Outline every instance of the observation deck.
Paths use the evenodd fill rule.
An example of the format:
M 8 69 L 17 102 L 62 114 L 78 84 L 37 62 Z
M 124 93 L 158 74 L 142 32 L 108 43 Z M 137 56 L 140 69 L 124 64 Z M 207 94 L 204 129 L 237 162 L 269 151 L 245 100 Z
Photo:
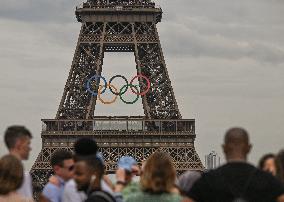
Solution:
M 76 11 L 75 12 L 78 22 L 85 22 L 94 21 L 99 22 L 103 21 L 114 22 L 157 22 L 155 23 L 161 22 L 162 16 L 162 10 L 160 7 L 156 7 L 154 3 L 143 4 L 131 3 L 117 3 L 113 2 L 104 4 L 98 4 L 87 2 L 76 7 Z
M 138 146 L 153 146 L 157 144 L 163 145 L 163 143 L 168 144 L 182 145 L 187 143 L 192 144 L 195 138 L 195 119 L 184 119 L 150 120 L 143 117 L 112 117 L 102 116 L 100 117 L 96 117 L 91 120 L 72 120 L 42 119 L 42 131 L 43 143 L 45 147 L 60 147 L 65 146 L 72 147 L 78 137 L 89 137 L 94 138 L 101 147 L 115 146 L 121 146 L 126 147 L 135 145 Z

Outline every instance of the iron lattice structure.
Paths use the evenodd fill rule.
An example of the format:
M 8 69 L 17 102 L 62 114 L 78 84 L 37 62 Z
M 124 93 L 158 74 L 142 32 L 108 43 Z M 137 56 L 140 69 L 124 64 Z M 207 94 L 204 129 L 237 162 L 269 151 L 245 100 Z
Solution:
M 42 141 L 42 149 L 32 168 L 31 173 L 37 192 L 41 189 L 52 172 L 49 162 L 50 157 L 54 150 L 61 148 L 72 150 L 74 142 L 81 137 L 87 137 L 94 138 L 98 143 L 105 160 L 107 173 L 114 172 L 117 160 L 124 155 L 134 156 L 140 163 L 156 150 L 162 150 L 168 152 L 171 156 L 178 172 L 189 170 L 202 170 L 203 166 L 194 148 L 195 132 L 195 120 L 182 119 L 167 70 L 160 43 L 156 25 L 162 18 L 162 10 L 149 0 L 90 0 L 75 9 L 77 19 L 82 25 L 71 68 L 61 101 L 55 119 L 51 120 L 43 120 Z M 141 117 L 95 117 L 94 114 L 97 98 L 88 92 L 85 85 L 88 79 L 94 75 L 101 75 L 104 55 L 105 52 L 134 52 L 137 73 L 147 76 L 151 83 L 150 90 L 142 99 L 145 116 Z M 144 80 L 139 80 L 140 89 L 142 90 L 146 84 Z

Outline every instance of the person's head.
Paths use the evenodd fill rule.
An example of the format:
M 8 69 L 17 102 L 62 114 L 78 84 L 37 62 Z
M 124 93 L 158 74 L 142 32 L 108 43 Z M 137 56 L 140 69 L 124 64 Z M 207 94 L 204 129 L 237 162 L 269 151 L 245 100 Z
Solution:
M 264 171 L 269 172 L 273 175 L 275 176 L 276 174 L 275 156 L 275 155 L 271 153 L 268 154 L 266 154 L 260 159 L 258 167 L 259 169 Z
M 281 150 L 276 156 L 275 160 L 276 166 L 276 176 L 283 184 L 284 182 L 284 150 Z
M 175 186 L 176 172 L 170 157 L 167 153 L 159 151 L 154 153 L 147 159 L 147 160 L 143 169 L 140 182 L 142 187 L 143 191 L 147 191 L 151 192 L 156 193 L 170 192 L 174 187 Z
M 27 129 L 23 126 L 11 126 L 7 128 L 4 135 L 4 140 L 7 147 L 9 151 L 12 155 L 14 155 L 21 160 L 26 160 L 29 158 L 29 154 L 31 150 L 30 144 L 31 142 L 32 136 L 29 130 Z
M 91 156 L 90 155 L 88 156 L 75 156 L 75 166 L 74 179 L 77 185 L 78 192 L 79 191 L 83 191 L 87 192 L 91 190 L 92 189 L 100 189 L 100 182 L 103 176 L 104 172 L 104 167 L 100 159 L 95 155 Z
M 72 178 L 73 177 L 74 163 L 73 156 L 71 152 L 66 150 L 61 149 L 57 149 L 51 156 L 50 163 L 53 169 L 55 174 L 60 177 L 64 180 L 66 181 Z
M 182 195 L 187 195 L 191 189 L 193 185 L 201 176 L 201 172 L 199 171 L 188 171 L 179 176 L 178 180 L 177 185 Z
M 18 189 L 22 185 L 23 179 L 23 168 L 22 164 L 19 159 L 12 155 L 4 155 L 0 160 L 0 195 L 5 195 Z
M 249 136 L 246 130 L 242 128 L 230 128 L 225 134 L 224 142 L 223 146 L 223 150 L 226 157 L 227 161 L 234 160 L 246 160 L 247 158 L 247 156 L 250 151 L 252 146 L 251 145 L 249 142 Z
M 74 150 L 76 155 L 82 156 L 95 155 L 97 153 L 98 149 L 97 143 L 92 139 L 86 138 L 81 138 L 77 140 L 74 145 Z

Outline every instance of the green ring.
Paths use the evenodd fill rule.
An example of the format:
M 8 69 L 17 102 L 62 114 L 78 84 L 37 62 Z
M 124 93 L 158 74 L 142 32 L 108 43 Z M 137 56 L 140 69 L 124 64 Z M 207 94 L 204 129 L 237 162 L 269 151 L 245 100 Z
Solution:
M 125 84 L 127 85 L 122 86 L 122 89 L 121 87 L 119 95 L 121 100 L 122 101 L 126 104 L 133 104 L 137 102 L 139 98 L 139 95 L 137 95 L 136 99 L 134 101 L 130 102 L 126 101 L 122 98 L 122 94 L 120 93 L 124 90 L 123 89 L 129 86 L 130 88 L 131 86 L 134 87 L 137 91 L 138 93 L 139 91 L 140 90 L 136 87 L 140 85 Z

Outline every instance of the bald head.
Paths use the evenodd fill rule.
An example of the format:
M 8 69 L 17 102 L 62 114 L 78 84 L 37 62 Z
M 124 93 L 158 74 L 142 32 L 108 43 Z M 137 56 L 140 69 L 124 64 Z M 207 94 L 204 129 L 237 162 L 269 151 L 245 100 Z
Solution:
M 236 159 L 241 160 L 245 160 L 251 148 L 251 146 L 249 142 L 249 136 L 246 130 L 242 128 L 232 128 L 228 130 L 225 135 L 223 148 L 227 159 L 233 160 Z
M 246 130 L 242 128 L 232 128 L 228 130 L 225 135 L 224 142 L 226 144 L 232 144 L 237 146 L 243 144 L 249 144 L 249 138 L 248 134 Z

